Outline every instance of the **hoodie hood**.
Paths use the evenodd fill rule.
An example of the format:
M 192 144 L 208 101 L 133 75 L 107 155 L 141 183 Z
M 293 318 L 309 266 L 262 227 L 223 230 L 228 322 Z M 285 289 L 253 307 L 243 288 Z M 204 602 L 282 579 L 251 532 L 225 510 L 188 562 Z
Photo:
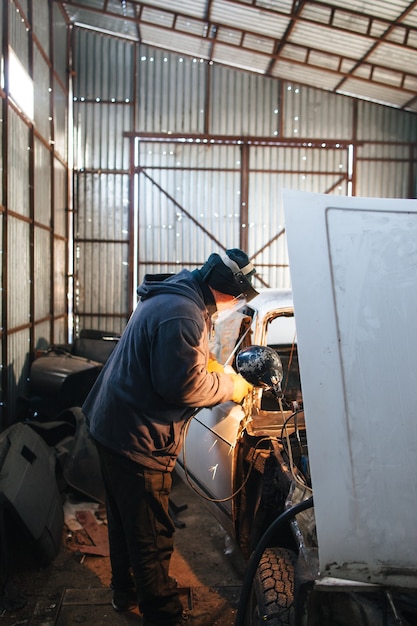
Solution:
M 203 295 L 200 287 L 190 271 L 184 269 L 180 272 L 176 274 L 146 274 L 142 283 L 137 289 L 137 294 L 141 300 L 146 300 L 157 295 L 175 294 L 184 296 L 189 298 L 202 308 L 205 308 Z

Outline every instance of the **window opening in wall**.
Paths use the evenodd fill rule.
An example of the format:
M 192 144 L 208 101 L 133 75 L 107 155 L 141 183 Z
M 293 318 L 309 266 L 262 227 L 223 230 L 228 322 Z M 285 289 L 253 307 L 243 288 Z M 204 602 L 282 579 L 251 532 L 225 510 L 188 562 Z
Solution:
M 34 119 L 34 88 L 33 81 L 18 58 L 16 54 L 9 45 L 9 96 L 23 112 L 28 117 L 32 120 Z

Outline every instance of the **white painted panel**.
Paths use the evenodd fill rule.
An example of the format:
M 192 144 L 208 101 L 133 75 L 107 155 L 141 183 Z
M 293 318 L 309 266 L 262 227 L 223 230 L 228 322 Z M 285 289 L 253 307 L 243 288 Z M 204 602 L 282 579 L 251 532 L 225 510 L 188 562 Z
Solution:
M 417 201 L 409 200 L 341 197 L 284 191 L 284 204 L 301 373 L 315 505 L 321 574 L 361 581 L 414 587 L 417 582 L 417 422 L 416 418 L 417 396 Z

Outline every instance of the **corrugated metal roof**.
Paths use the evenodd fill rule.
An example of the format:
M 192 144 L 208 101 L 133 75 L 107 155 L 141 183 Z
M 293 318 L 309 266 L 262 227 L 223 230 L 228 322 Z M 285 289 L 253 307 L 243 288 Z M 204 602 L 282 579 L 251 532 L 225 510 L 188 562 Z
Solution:
M 268 36 L 277 37 L 281 38 L 284 34 L 288 23 L 288 16 L 271 10 L 264 10 L 259 8 L 225 0 L 213 0 L 210 9 L 210 21 L 221 24 L 233 26 L 244 31 L 250 31 Z
M 342 94 L 361 98 L 369 100 L 378 100 L 380 103 L 388 105 L 402 107 L 404 100 L 404 93 L 395 88 L 381 85 L 376 85 L 370 82 L 353 78 L 349 78 L 343 85 L 343 87 L 339 90 Z M 406 108 L 413 111 L 417 112 L 417 102 L 415 101 L 409 104 Z M 414 96 L 410 91 L 409 96 L 410 100 L 414 98 Z
M 53 0 L 64 8 L 69 22 L 185 55 L 199 57 L 209 61 L 278 78 L 287 79 L 326 90 L 414 111 L 417 103 L 417 0 L 335 0 L 331 2 L 320 0 L 306 0 L 295 3 L 291 0 L 182 0 L 180 4 L 175 0 Z
M 250 71 L 265 73 L 269 60 L 268 56 L 252 51 L 240 48 L 236 49 L 231 49 L 227 45 L 217 44 L 211 59 L 215 62 L 229 65 L 238 68 Z
M 170 50 L 182 54 L 200 57 L 206 59 L 210 58 L 210 44 L 207 40 L 176 32 L 169 32 Z M 142 43 L 160 48 L 165 48 L 165 43 L 167 40 L 167 31 L 143 23 L 140 28 L 141 34 L 141 39 Z
M 288 39 L 292 43 L 314 50 L 323 51 L 350 58 L 359 59 L 365 55 L 372 43 L 372 38 L 345 31 L 339 27 L 335 28 L 326 25 L 314 24 L 314 26 L 308 22 L 298 22 L 294 27 Z
M 338 75 L 330 73 L 324 69 L 314 68 L 305 64 L 296 65 L 290 61 L 283 60 L 279 60 L 274 67 L 273 72 L 274 76 L 288 80 L 297 83 L 312 86 L 320 85 L 325 90 L 333 91 L 339 80 Z
M 402 74 L 404 72 L 415 75 L 417 68 L 417 49 L 410 49 L 390 43 L 383 43 L 368 55 L 368 62 L 379 68 L 388 67 L 396 71 L 397 74 L 400 78 Z
M 326 2 L 325 4 L 346 9 L 360 13 L 365 13 L 368 15 L 373 16 L 390 21 L 394 21 L 397 19 L 398 15 L 405 11 L 411 3 L 407 0 L 397 0 L 393 1 L 389 0 L 334 0 L 331 2 Z

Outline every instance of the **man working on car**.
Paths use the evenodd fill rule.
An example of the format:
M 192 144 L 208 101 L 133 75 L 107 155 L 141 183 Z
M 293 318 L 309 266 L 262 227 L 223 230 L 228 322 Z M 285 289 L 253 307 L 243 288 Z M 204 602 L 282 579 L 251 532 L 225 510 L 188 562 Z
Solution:
M 240 403 L 251 388 L 239 374 L 222 372 L 220 367 L 210 372 L 208 342 L 211 317 L 214 313 L 234 306 L 238 298 L 249 300 L 257 294 L 249 282 L 255 270 L 245 253 L 237 249 L 231 249 L 223 257 L 213 253 L 202 267 L 193 271 L 184 270 L 174 275 L 147 275 L 137 291 L 140 300 L 118 344 L 107 362 L 84 404 L 83 409 L 91 435 L 97 446 L 105 488 L 112 574 L 113 606 L 115 610 L 128 610 L 138 605 L 143 615 L 143 626 L 178 626 L 186 619 L 175 582 L 169 577 L 169 565 L 172 552 L 174 527 L 168 511 L 173 469 L 182 444 L 182 432 L 195 407 L 209 407 L 230 400 Z

